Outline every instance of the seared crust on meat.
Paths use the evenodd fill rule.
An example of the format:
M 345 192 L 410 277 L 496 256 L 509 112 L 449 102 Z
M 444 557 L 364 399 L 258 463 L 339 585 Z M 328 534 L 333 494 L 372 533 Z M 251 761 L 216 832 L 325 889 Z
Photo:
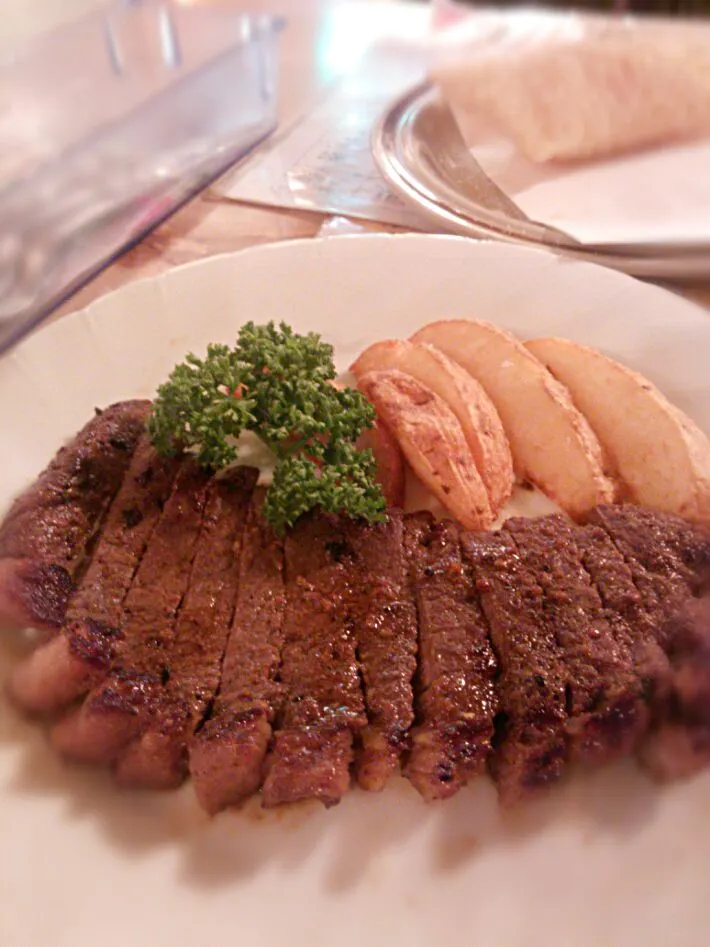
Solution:
M 174 637 L 166 650 L 167 679 L 145 732 L 121 754 L 116 766 L 116 778 L 122 785 L 166 790 L 179 785 L 187 773 L 187 747 L 194 731 L 201 723 L 218 689 L 223 658 L 240 582 L 239 565 L 245 523 L 258 473 L 256 469 L 243 467 L 211 481 L 187 591 L 180 605 Z
M 93 536 L 101 526 L 108 506 L 119 488 L 145 425 L 149 407 L 147 401 L 127 401 L 113 405 L 93 417 L 68 445 L 64 446 L 32 485 L 15 500 L 0 526 L 0 625 L 11 627 L 33 626 L 52 631 L 61 625 L 68 604 L 72 581 L 80 579 L 90 553 Z
M 108 672 L 122 637 L 122 628 L 125 618 L 123 604 L 170 493 L 182 459 L 159 459 L 146 434 L 138 444 L 122 485 L 110 508 L 90 564 L 68 606 L 59 635 L 40 647 L 15 669 L 11 683 L 11 692 L 18 703 L 28 712 L 52 715 L 59 713 L 101 681 Z
M 283 642 L 283 620 L 285 607 L 283 545 L 265 521 L 262 514 L 264 491 L 258 489 L 251 508 L 243 539 L 239 567 L 238 594 L 221 670 L 221 678 L 211 714 L 189 745 L 189 766 L 198 800 L 207 813 L 214 814 L 224 807 L 238 805 L 260 788 L 263 778 L 264 761 L 272 735 L 272 723 L 281 705 L 283 690 L 278 680 Z
M 283 646 L 279 679 L 284 689 L 284 702 L 276 720 L 274 744 L 267 758 L 262 797 L 264 806 L 271 807 L 304 799 L 318 799 L 328 806 L 337 803 L 349 785 L 349 768 L 353 758 L 353 737 L 367 724 L 354 638 L 349 622 L 351 564 L 347 555 L 347 543 L 341 518 L 315 513 L 303 517 L 285 539 L 286 604 L 283 622 Z
M 123 605 L 124 618 L 119 640 L 108 673 L 102 683 L 93 688 L 80 708 L 69 714 L 52 729 L 52 743 L 61 754 L 70 759 L 87 762 L 112 762 L 126 745 L 144 730 L 147 722 L 155 712 L 168 671 L 168 653 L 175 634 L 178 610 L 188 586 L 205 508 L 210 476 L 189 459 L 180 469 L 172 493 L 163 510 Z
M 543 590 L 531 565 L 520 557 L 517 545 L 508 533 L 495 534 L 462 533 L 461 543 L 464 560 L 470 568 L 490 631 L 491 640 L 500 668 L 497 686 L 502 709 L 495 722 L 494 750 L 489 765 L 503 805 L 513 805 L 531 793 L 553 783 L 562 776 L 567 758 L 565 688 L 567 677 L 553 632 L 543 619 Z
M 543 592 L 543 622 L 555 637 L 566 676 L 565 689 L 568 737 L 570 758 L 594 763 L 607 762 L 634 750 L 647 726 L 648 714 L 643 699 L 643 684 L 635 672 L 632 653 L 626 638 L 617 634 L 606 618 L 600 597 L 581 561 L 581 553 L 575 538 L 579 531 L 558 515 L 534 520 L 515 519 L 506 521 L 506 529 L 514 538 L 521 558 L 535 569 Z
M 129 401 L 117 403 L 96 414 L 68 445 L 64 446 L 32 485 L 14 501 L 0 528 L 0 558 L 30 558 L 62 565 L 71 573 L 83 555 L 84 548 L 99 518 L 120 485 L 136 444 L 144 429 L 150 405 L 148 401 Z
M 157 789 L 178 786 L 190 768 L 200 804 L 211 815 L 261 790 L 263 806 L 272 807 L 308 799 L 337 804 L 355 777 L 363 789 L 380 790 L 399 766 L 426 800 L 447 798 L 487 766 L 507 806 L 560 779 L 571 761 L 599 764 L 640 748 L 640 758 L 660 780 L 690 775 L 710 762 L 710 533 L 676 516 L 628 506 L 597 505 L 581 526 L 559 516 L 509 521 L 498 533 L 470 532 L 457 523 L 391 510 L 387 522 L 371 525 L 317 512 L 305 515 L 283 539 L 273 534 L 262 516 L 264 490 L 254 490 L 257 472 L 241 467 L 215 479 L 188 456 L 160 459 L 145 436 L 139 442 L 91 549 L 91 563 L 75 571 L 40 558 L 0 559 L 0 590 L 23 617 L 50 630 L 63 620 L 62 628 L 16 669 L 10 690 L 28 711 L 55 715 L 89 692 L 52 730 L 52 743 L 66 758 L 112 764 L 119 783 Z M 57 497 L 49 490 L 48 521 L 56 525 Z M 12 516 L 19 521 L 33 508 L 19 505 Z
M 419 670 L 416 699 L 417 719 L 412 734 L 412 747 L 404 773 L 427 801 L 452 797 L 468 780 L 483 772 L 491 747 L 494 718 L 500 707 L 494 687 L 497 663 L 488 639 L 488 626 L 461 558 L 458 523 L 450 522 L 435 523 L 428 514 L 415 514 L 406 520 L 407 549 L 419 620 Z
M 71 576 L 63 566 L 30 559 L 0 559 L 0 629 L 5 631 L 18 627 L 30 627 L 46 631 L 55 631 L 62 625 L 74 587 Z
M 371 791 L 379 791 L 398 768 L 400 759 L 408 744 L 407 736 L 413 721 L 413 679 L 416 668 L 417 640 L 417 619 L 408 572 L 404 541 L 405 521 L 400 510 L 391 510 L 387 523 L 371 525 L 357 522 L 346 523 L 345 542 L 341 552 L 351 565 L 350 626 L 356 642 L 357 654 L 366 702 L 368 722 L 361 734 L 357 751 L 355 773 L 359 787 Z

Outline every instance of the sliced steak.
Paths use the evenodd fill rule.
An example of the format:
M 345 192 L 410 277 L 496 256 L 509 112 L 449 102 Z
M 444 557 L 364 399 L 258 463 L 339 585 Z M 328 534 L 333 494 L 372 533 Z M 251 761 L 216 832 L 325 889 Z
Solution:
M 407 517 L 405 526 L 412 581 L 415 592 L 419 625 L 419 663 L 416 700 L 416 725 L 412 733 L 412 747 L 404 774 L 427 801 L 449 798 L 470 779 L 484 770 L 491 745 L 494 717 L 499 708 L 493 682 L 497 671 L 497 663 L 488 639 L 488 626 L 463 564 L 459 544 L 459 525 L 450 521 L 436 523 L 426 513 Z
M 145 400 L 117 402 L 104 410 L 97 410 L 94 416 L 67 445 L 63 446 L 33 484 L 13 502 L 0 528 L 0 556 L 19 557 L 30 556 L 54 559 L 56 547 L 49 545 L 51 538 L 41 530 L 34 531 L 45 515 L 56 508 L 72 507 L 75 516 L 77 533 L 83 531 L 85 519 L 95 520 L 118 488 L 139 438 L 143 434 L 150 409 L 150 402 Z M 65 536 L 59 552 L 67 563 L 75 557 L 71 544 L 71 536 Z M 42 555 L 46 547 L 50 555 Z
M 63 756 L 80 761 L 111 762 L 127 743 L 138 735 L 153 712 L 169 673 L 166 657 L 175 632 L 178 609 L 187 589 L 201 526 L 210 477 L 188 459 L 183 465 L 124 602 L 124 623 L 109 673 L 103 683 L 92 689 L 82 706 L 59 722 L 52 731 L 52 742 Z
M 266 761 L 266 775 L 263 787 L 263 804 L 268 807 L 310 798 L 320 800 L 326 805 L 336 804 L 349 787 L 349 769 L 353 756 L 353 738 L 367 723 L 353 636 L 349 626 L 349 593 L 351 566 L 348 562 L 346 537 L 342 519 L 321 514 L 309 514 L 302 518 L 287 537 L 285 545 L 286 581 L 286 606 L 283 625 L 284 641 L 280 678 L 285 691 L 285 701 L 278 718 L 273 747 Z
M 646 699 L 653 704 L 666 696 L 669 684 L 670 666 L 667 656 L 658 643 L 661 626 L 664 620 L 663 611 L 655 603 L 645 603 L 634 581 L 634 573 L 605 530 L 600 527 L 590 525 L 575 531 L 575 541 L 581 552 L 581 560 L 600 598 L 606 619 L 618 641 L 626 643 L 632 655 L 636 672 L 642 682 Z
M 80 574 L 91 539 L 121 483 L 147 419 L 150 403 L 146 401 L 128 401 L 116 404 L 97 414 L 67 446 L 63 447 L 31 487 L 15 500 L 0 528 L 0 560 L 4 560 L 0 572 L 0 621 L 3 625 L 23 627 L 29 623 L 41 628 L 54 629 L 61 625 L 71 589 L 70 581 Z
M 361 733 L 361 741 L 357 751 L 355 773 L 360 787 L 370 791 L 380 791 L 391 774 L 397 770 L 402 752 L 407 747 L 407 735 L 413 721 L 413 679 L 416 669 L 417 637 L 416 609 L 411 593 L 404 545 L 403 514 L 398 510 L 391 510 L 385 523 L 370 525 L 360 522 L 345 523 L 346 539 L 341 558 L 351 570 L 350 626 L 355 639 L 366 699 L 368 723 Z
M 595 510 L 594 517 L 613 536 L 622 539 L 648 571 L 662 575 L 681 576 L 694 591 L 699 577 L 710 568 L 710 531 L 687 521 L 676 515 L 629 505 L 603 505 Z
M 62 625 L 75 586 L 64 566 L 28 559 L 0 559 L 0 631 L 31 627 L 47 632 L 53 632 Z
M 117 764 L 116 776 L 121 785 L 157 789 L 174 788 L 182 782 L 187 773 L 187 742 L 201 722 L 218 688 L 222 661 L 234 610 L 239 578 L 239 560 L 246 517 L 259 472 L 254 468 L 240 467 L 213 481 L 210 487 L 188 589 L 180 609 L 174 639 L 165 656 L 169 677 L 147 731 L 124 751 Z
M 677 612 L 666 619 L 663 638 L 670 643 L 669 653 L 671 664 L 669 695 L 657 717 L 657 724 L 642 751 L 642 760 L 654 775 L 663 781 L 687 777 L 710 765 L 710 596 L 706 595 L 700 598 L 687 600 Z
M 597 507 L 590 516 L 589 521 L 604 528 L 633 570 L 634 580 L 646 604 L 652 608 L 659 608 L 668 613 L 679 607 L 688 596 L 696 592 L 700 574 L 710 561 L 710 539 L 708 533 L 674 516 L 627 505 Z
M 494 750 L 489 759 L 489 768 L 497 784 L 500 800 L 505 805 L 510 805 L 556 781 L 563 774 L 566 758 L 566 727 L 565 694 L 567 676 L 554 635 L 544 622 L 543 591 L 534 570 L 521 557 L 511 534 L 503 532 L 493 534 L 465 532 L 460 538 L 464 562 L 469 566 L 490 630 L 490 636 L 498 662 L 499 674 L 496 684 L 502 709 L 495 722 Z
M 710 593 L 697 598 L 688 599 L 677 611 L 665 617 L 663 635 L 670 645 L 668 651 L 672 666 L 673 690 L 678 707 L 689 717 L 697 721 L 710 721 L 710 688 L 707 683 L 710 672 Z
M 145 434 L 135 451 L 123 483 L 111 506 L 90 564 L 68 608 L 60 634 L 38 648 L 15 670 L 11 682 L 11 692 L 18 703 L 30 713 L 56 714 L 101 681 L 108 671 L 121 635 L 124 618 L 123 603 L 137 569 L 171 491 L 181 460 L 159 458 Z
M 643 698 L 643 685 L 634 668 L 633 656 L 626 640 L 617 637 L 606 619 L 602 602 L 582 562 L 582 553 L 576 542 L 579 529 L 560 516 L 550 516 L 538 519 L 510 519 L 504 529 L 513 536 L 523 563 L 534 571 L 543 591 L 544 626 L 556 640 L 566 675 L 565 693 L 571 758 L 587 762 L 604 763 L 626 754 L 637 745 L 648 724 L 648 713 Z
M 675 516 L 630 506 L 609 507 L 604 506 L 593 511 L 592 520 L 604 528 L 632 568 L 635 582 L 648 612 L 654 617 L 657 640 L 668 656 L 670 667 L 666 692 L 654 701 L 654 727 L 641 752 L 642 760 L 655 776 L 663 780 L 690 775 L 709 764 L 710 692 L 710 610 L 705 599 L 697 600 L 692 597 L 704 590 L 710 559 L 710 533 Z
M 658 526 L 665 516 L 629 507 L 619 507 L 623 511 L 618 518 L 613 507 L 599 507 L 592 514 L 590 524 L 581 531 L 578 541 L 585 541 L 584 562 L 604 601 L 628 624 L 637 641 L 635 656 L 649 682 L 649 692 L 655 716 L 665 716 L 671 687 L 671 667 L 668 655 L 674 626 L 667 618 L 687 601 L 691 593 L 691 577 L 677 555 L 652 548 L 656 541 L 661 548 L 664 542 L 658 535 Z M 644 522 L 656 538 L 645 551 L 639 528 Z M 657 572 L 649 571 L 642 560 L 656 566 Z M 630 532 L 623 530 L 624 522 L 631 526 Z M 695 527 L 690 527 L 692 535 L 696 535 Z
M 283 619 L 285 606 L 283 545 L 262 517 L 263 491 L 259 490 L 255 496 L 245 531 L 239 570 L 239 588 L 233 622 L 228 639 L 219 688 L 211 715 L 190 744 L 190 770 L 199 803 L 211 815 L 226 807 L 239 804 L 258 790 L 263 780 L 263 767 L 272 731 L 272 723 L 281 703 L 282 689 L 278 680 L 283 640 Z

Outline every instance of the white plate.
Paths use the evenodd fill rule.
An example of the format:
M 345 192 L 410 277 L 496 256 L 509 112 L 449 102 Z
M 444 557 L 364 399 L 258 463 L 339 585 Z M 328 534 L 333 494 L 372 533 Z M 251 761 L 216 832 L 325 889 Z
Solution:
M 270 947 L 468 945 L 487 947 L 591 947 L 597 945 L 705 947 L 710 926 L 707 865 L 710 848 L 710 775 L 660 791 L 629 764 L 574 779 L 540 802 L 505 817 L 498 812 L 493 788 L 485 778 L 440 806 L 426 807 L 406 782 L 394 781 L 380 797 L 354 791 L 333 811 L 312 807 L 265 817 L 256 806 L 209 821 L 199 812 L 189 784 L 176 794 L 155 795 L 120 792 L 104 774 L 62 766 L 51 754 L 40 730 L 2 706 L 0 713 L 0 944 L 16 947 L 157 947 L 161 945 Z M 524 249 L 432 236 L 358 236 L 271 246 L 201 262 L 125 288 L 38 333 L 0 363 L 0 423 L 3 431 L 0 506 L 28 481 L 98 405 L 127 396 L 148 394 L 188 349 L 202 350 L 209 340 L 232 340 L 242 320 L 286 319 L 298 330 L 317 330 L 335 343 L 341 367 L 368 342 L 387 335 L 405 336 L 428 320 L 445 316 L 480 316 L 526 336 L 554 333 L 589 342 L 643 370 L 710 432 L 710 317 L 679 298 L 610 271 Z M 7 641 L 0 655 L 5 676 L 18 651 Z

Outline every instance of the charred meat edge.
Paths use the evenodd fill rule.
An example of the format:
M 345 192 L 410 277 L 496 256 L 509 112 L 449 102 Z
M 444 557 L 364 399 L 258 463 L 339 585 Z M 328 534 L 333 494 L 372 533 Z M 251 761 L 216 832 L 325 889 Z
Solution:
M 29 625 L 51 631 L 61 626 L 75 581 L 80 578 L 96 534 L 112 499 L 118 490 L 144 426 L 149 410 L 149 401 L 130 401 L 116 404 L 97 414 L 68 445 L 62 448 L 33 484 L 15 500 L 0 527 L 0 623 L 6 627 L 25 627 Z
M 404 544 L 404 517 L 400 510 L 392 509 L 385 523 L 372 525 L 348 520 L 345 525 L 345 542 L 342 548 L 333 550 L 343 560 L 347 559 L 352 588 L 350 602 L 350 628 L 356 642 L 356 651 L 365 694 L 368 724 L 361 732 L 356 751 L 355 776 L 360 787 L 369 791 L 381 791 L 392 774 L 398 770 L 400 758 L 408 745 L 407 737 L 413 722 L 413 679 L 416 669 L 417 641 L 417 619 Z
M 90 565 L 71 602 L 60 633 L 33 653 L 16 669 L 11 682 L 11 692 L 18 703 L 29 713 L 58 714 L 105 677 L 121 644 L 124 619 L 124 601 L 173 487 L 175 477 L 182 463 L 180 459 L 161 459 L 154 451 L 146 434 L 138 445 L 123 483 L 111 507 Z
M 246 518 L 259 470 L 242 467 L 213 480 L 210 487 L 188 589 L 179 611 L 174 640 L 166 655 L 168 680 L 158 701 L 148 729 L 122 753 L 116 767 L 116 778 L 123 785 L 142 788 L 167 789 L 177 787 L 187 774 L 187 753 L 188 741 L 207 713 L 219 685 L 221 668 L 239 584 L 239 564 Z
M 557 781 L 563 774 L 567 757 L 565 694 L 566 675 L 556 641 L 543 622 L 543 591 L 534 572 L 522 561 L 512 537 L 502 531 L 496 534 L 462 533 L 461 543 L 464 560 L 470 568 L 490 630 L 490 637 L 498 662 L 499 674 L 496 682 L 501 709 L 496 719 L 492 753 L 489 759 L 489 769 L 497 786 L 502 805 L 512 805 Z
M 648 717 L 643 698 L 643 685 L 634 671 L 632 655 L 625 641 L 618 640 L 605 618 L 600 598 L 581 562 L 581 553 L 576 544 L 577 527 L 573 527 L 560 515 L 533 520 L 517 518 L 506 522 L 506 529 L 514 538 L 521 556 L 536 572 L 543 590 L 543 619 L 557 643 L 567 676 L 565 688 L 570 758 L 592 763 L 608 762 L 633 750 L 647 725 Z
M 187 587 L 201 527 L 210 477 L 191 460 L 185 460 L 124 602 L 125 619 L 120 644 L 113 659 L 109 673 L 102 683 L 91 690 L 82 706 L 59 722 L 52 731 L 52 742 L 62 755 L 78 761 L 103 763 L 112 762 L 125 745 L 141 733 L 154 710 L 168 674 L 168 654 L 174 637 L 178 611 Z
M 353 760 L 353 738 L 367 723 L 354 640 L 348 625 L 349 582 L 347 557 L 340 556 L 345 540 L 341 518 L 317 513 L 304 516 L 287 536 L 285 544 L 286 604 L 283 627 L 284 641 L 281 669 L 281 682 L 285 691 L 285 700 L 275 728 L 274 743 L 266 762 L 266 774 L 262 790 L 263 806 L 271 807 L 304 799 L 318 799 L 328 806 L 338 802 L 350 785 L 350 766 Z
M 199 803 L 211 816 L 227 806 L 237 806 L 260 788 L 264 775 L 264 762 L 272 737 L 272 724 L 281 706 L 282 690 L 279 679 L 283 638 L 282 632 L 285 603 L 284 582 L 283 542 L 275 535 L 263 518 L 264 490 L 257 490 L 245 531 L 239 570 L 239 591 L 222 667 L 220 683 L 211 714 L 190 744 L 190 770 Z
M 488 626 L 462 560 L 459 545 L 460 526 L 452 521 L 434 522 L 432 517 L 420 514 L 406 518 L 407 546 L 419 620 L 419 670 L 416 693 L 417 722 L 412 733 L 412 747 L 404 772 L 426 801 L 449 798 L 470 779 L 483 771 L 490 751 L 494 717 L 500 708 L 494 686 L 497 664 L 488 639 Z

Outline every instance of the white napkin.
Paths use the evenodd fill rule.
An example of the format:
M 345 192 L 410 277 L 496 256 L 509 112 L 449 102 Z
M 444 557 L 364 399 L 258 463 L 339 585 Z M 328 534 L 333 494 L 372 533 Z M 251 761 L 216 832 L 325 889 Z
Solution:
M 585 242 L 710 242 L 710 137 L 585 161 L 548 163 L 530 160 L 552 153 L 623 144 L 662 129 L 679 134 L 688 128 L 710 128 L 710 30 L 706 25 L 656 21 L 613 20 L 603 17 L 525 9 L 514 12 L 476 12 L 438 34 L 430 73 L 454 113 L 465 140 L 485 172 L 533 219 L 556 227 Z M 678 65 L 685 62 L 683 50 L 688 53 L 688 72 Z M 605 45 L 608 36 L 613 51 L 610 56 Z

